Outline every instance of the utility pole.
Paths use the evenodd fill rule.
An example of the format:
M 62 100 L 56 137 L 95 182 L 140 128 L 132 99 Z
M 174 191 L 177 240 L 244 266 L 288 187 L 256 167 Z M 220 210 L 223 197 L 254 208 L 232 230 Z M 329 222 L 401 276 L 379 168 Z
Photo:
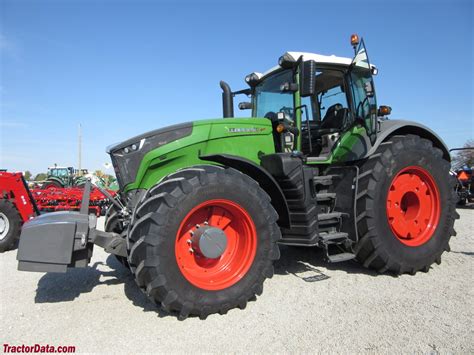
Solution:
M 78 169 L 79 175 L 82 175 L 81 171 L 82 155 L 82 128 L 80 123 L 79 122 L 78 133 Z

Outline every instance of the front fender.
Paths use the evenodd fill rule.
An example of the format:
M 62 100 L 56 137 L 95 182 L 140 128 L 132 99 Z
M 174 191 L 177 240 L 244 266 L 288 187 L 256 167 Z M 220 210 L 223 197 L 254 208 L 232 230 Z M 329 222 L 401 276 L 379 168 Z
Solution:
M 372 148 L 368 151 L 367 156 L 368 157 L 375 153 L 380 144 L 385 141 L 390 137 L 396 135 L 402 135 L 413 134 L 432 141 L 433 145 L 434 146 L 442 150 L 443 154 L 443 158 L 450 162 L 451 158 L 448 148 L 441 138 L 433 131 L 429 128 L 419 123 L 411 121 L 401 120 L 388 120 L 380 122 L 380 131 L 378 132 L 377 139 Z
M 200 159 L 206 161 L 210 161 L 233 168 L 247 175 L 257 181 L 262 189 L 270 196 L 272 205 L 279 215 L 279 219 L 278 223 L 280 226 L 290 228 L 290 221 L 289 208 L 286 199 L 282 190 L 275 179 L 265 170 L 260 166 L 248 159 L 236 156 L 225 154 L 215 154 L 211 155 L 200 156 Z

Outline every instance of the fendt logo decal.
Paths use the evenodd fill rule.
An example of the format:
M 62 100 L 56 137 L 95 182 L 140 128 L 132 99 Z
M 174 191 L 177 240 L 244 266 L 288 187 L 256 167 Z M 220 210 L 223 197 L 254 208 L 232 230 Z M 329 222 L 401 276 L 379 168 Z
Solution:
M 247 127 L 239 128 L 230 128 L 226 127 L 229 133 L 257 133 L 266 130 L 266 128 Z

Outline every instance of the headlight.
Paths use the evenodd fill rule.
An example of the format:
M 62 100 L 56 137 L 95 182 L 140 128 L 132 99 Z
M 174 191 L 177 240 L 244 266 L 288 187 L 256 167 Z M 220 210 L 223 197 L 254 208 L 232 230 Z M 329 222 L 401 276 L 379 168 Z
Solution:
M 123 148 L 122 151 L 125 155 L 126 154 L 142 149 L 143 146 L 146 140 L 146 138 L 143 138 L 138 142 L 131 144 Z
M 296 61 L 295 60 L 289 53 L 286 53 L 280 57 L 278 62 L 279 66 L 286 69 L 291 68 L 295 65 Z
M 261 78 L 262 74 L 253 72 L 245 77 L 245 81 L 249 86 L 253 87 L 257 85 Z

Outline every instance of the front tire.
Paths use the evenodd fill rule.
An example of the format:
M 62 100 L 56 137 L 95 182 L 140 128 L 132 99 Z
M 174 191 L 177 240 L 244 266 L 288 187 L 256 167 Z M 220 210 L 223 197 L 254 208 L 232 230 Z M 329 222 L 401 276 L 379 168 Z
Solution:
M 129 261 L 137 283 L 149 297 L 167 311 L 177 313 L 181 319 L 194 315 L 204 318 L 213 313 L 225 313 L 230 309 L 237 307 L 244 308 L 249 300 L 262 293 L 264 280 L 273 276 L 273 261 L 280 257 L 277 241 L 282 237 L 276 222 L 279 217 L 270 202 L 270 198 L 253 179 L 231 168 L 204 167 L 200 166 L 179 171 L 169 176 L 150 190 L 140 204 L 136 207 L 128 235 Z M 225 239 L 226 243 L 216 255 L 210 256 L 195 243 L 198 235 L 202 238 L 206 232 L 212 241 Z
M 433 147 L 432 142 L 414 135 L 392 137 L 380 145 L 376 152 L 360 167 L 359 184 L 357 200 L 357 226 L 360 239 L 355 249 L 358 260 L 365 266 L 381 272 L 389 271 L 396 274 L 409 273 L 413 274 L 420 270 L 427 271 L 434 262 L 440 263 L 442 253 L 449 250 L 449 238 L 456 233 L 453 227 L 455 219 L 460 217 L 455 210 L 457 197 L 453 187 L 453 180 L 449 175 L 450 163 L 444 159 L 441 149 Z
M 119 234 L 124 238 L 126 233 L 127 233 L 127 229 L 125 224 L 125 220 L 120 213 L 119 209 L 116 205 L 112 203 L 108 208 L 105 213 L 105 217 L 104 228 L 105 232 L 111 232 Z M 119 262 L 128 269 L 129 265 L 126 257 L 114 255 Z
M 20 234 L 21 226 L 21 219 L 19 214 L 15 206 L 9 201 L 5 199 L 0 199 L 0 252 L 2 253 L 6 251 L 11 249 L 19 238 Z

